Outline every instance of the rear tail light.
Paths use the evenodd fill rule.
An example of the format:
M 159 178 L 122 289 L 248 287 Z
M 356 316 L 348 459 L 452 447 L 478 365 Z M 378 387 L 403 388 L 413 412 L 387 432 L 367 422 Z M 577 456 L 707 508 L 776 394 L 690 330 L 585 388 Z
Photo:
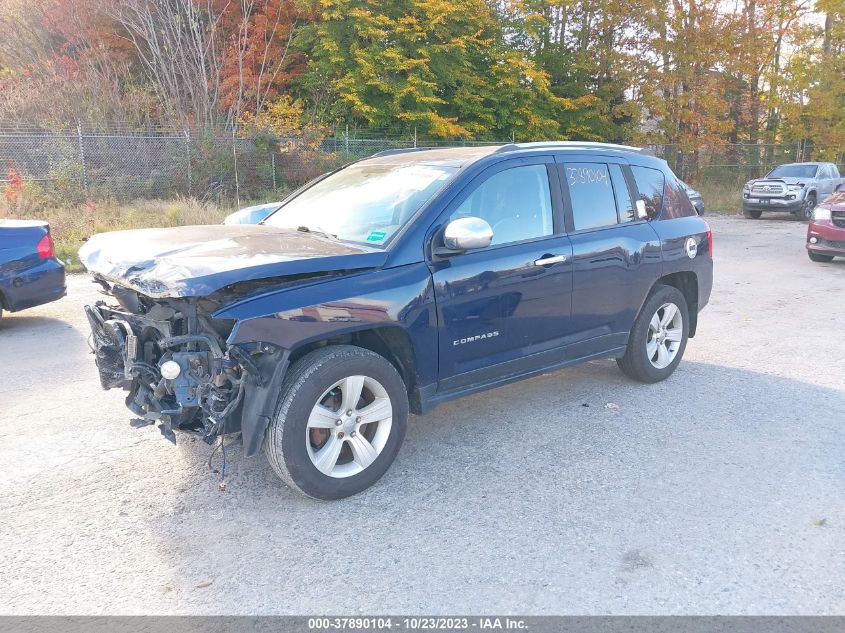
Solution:
M 712 229 L 708 223 L 706 223 L 707 227 L 708 255 L 712 260 L 713 254 L 713 242 Z
M 51 237 L 48 233 L 40 239 L 36 247 L 38 255 L 42 258 L 49 258 L 54 257 L 54 245 Z

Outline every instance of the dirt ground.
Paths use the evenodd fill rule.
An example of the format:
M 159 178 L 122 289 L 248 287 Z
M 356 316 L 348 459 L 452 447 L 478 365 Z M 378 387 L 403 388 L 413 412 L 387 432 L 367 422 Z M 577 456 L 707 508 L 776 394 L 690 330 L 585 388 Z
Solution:
M 1 614 L 356 614 L 360 613 L 681 614 L 824 614 L 845 612 L 845 259 L 829 264 L 811 264 L 803 249 L 805 225 L 789 218 L 756 220 L 713 216 L 717 284 L 679 370 L 665 383 L 645 387 L 626 380 L 611 361 L 594 362 L 455 401 L 410 422 L 406 443 L 386 478 L 365 493 L 341 502 L 317 502 L 294 495 L 276 479 L 263 457 L 242 460 L 239 446 L 228 450 L 232 471 L 226 492 L 218 491 L 218 476 L 208 469 L 209 447 L 184 436 L 175 448 L 153 427 L 131 429 L 121 392 L 100 390 L 81 305 L 97 298 L 96 288 L 83 276 L 71 276 L 66 299 L 0 320 L 0 461 L 4 483 L 0 525 L 0 569 L 4 570 Z

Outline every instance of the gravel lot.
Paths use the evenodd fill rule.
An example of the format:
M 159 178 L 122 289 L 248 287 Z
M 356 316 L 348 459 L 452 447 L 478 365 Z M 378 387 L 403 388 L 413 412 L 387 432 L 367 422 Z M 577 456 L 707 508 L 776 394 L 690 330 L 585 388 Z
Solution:
M 81 305 L 97 296 L 86 277 L 72 276 L 65 300 L 0 320 L 0 357 L 5 375 L 0 390 L 0 462 L 6 484 L 0 518 L 1 614 L 249 614 L 464 613 L 577 614 L 845 614 L 845 260 L 822 265 L 809 262 L 803 247 L 805 225 L 790 219 L 754 221 L 714 216 L 716 280 L 712 301 L 677 373 L 662 385 L 642 386 L 625 380 L 612 361 L 593 362 L 447 404 L 425 417 L 412 417 L 405 446 L 387 476 L 371 490 L 342 502 L 316 502 L 296 496 L 277 481 L 263 457 L 242 461 L 239 446 L 228 451 L 233 472 L 224 493 L 207 467 L 208 446 L 182 436 L 174 449 L 154 427 L 132 430 L 121 392 L 101 392 L 86 341 L 88 331 Z

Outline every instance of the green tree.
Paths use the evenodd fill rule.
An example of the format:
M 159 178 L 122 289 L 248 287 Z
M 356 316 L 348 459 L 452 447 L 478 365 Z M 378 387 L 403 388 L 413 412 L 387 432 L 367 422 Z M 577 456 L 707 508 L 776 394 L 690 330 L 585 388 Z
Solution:
M 321 0 L 319 19 L 303 29 L 296 43 L 308 58 L 308 69 L 299 82 L 299 89 L 315 103 L 315 115 L 326 120 L 357 122 L 372 127 L 402 126 L 407 130 L 416 128 L 420 133 L 443 138 L 511 136 L 523 137 L 556 136 L 559 130 L 555 114 L 571 105 L 550 92 L 547 78 L 525 55 L 507 44 L 496 11 L 483 0 L 469 0 L 457 4 L 448 0 Z

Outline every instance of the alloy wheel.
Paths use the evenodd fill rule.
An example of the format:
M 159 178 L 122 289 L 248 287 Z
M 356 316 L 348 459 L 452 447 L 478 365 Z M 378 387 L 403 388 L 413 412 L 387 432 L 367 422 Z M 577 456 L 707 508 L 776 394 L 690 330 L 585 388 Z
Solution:
M 392 424 L 393 408 L 386 389 L 376 380 L 367 376 L 355 375 L 341 379 L 324 392 L 311 411 L 306 428 L 306 448 L 313 465 L 323 474 L 337 479 L 359 474 L 372 464 L 382 452 L 389 437 Z
M 678 306 L 673 303 L 665 303 L 659 307 L 650 320 L 646 345 L 646 351 L 650 362 L 656 369 L 663 369 L 670 365 L 678 354 L 683 338 L 683 316 Z
M 811 220 L 813 216 L 813 212 L 816 205 L 816 201 L 814 197 L 809 197 L 806 202 L 803 211 L 803 216 L 805 220 Z

